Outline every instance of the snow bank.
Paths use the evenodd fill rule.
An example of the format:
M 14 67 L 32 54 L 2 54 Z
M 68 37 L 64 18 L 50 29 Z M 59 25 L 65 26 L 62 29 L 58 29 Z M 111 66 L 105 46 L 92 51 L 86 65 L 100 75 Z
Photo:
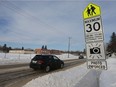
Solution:
M 108 67 L 108 70 L 104 71 L 102 71 L 100 78 L 100 87 L 116 87 L 116 58 L 109 58 L 107 61 L 108 65 L 107 63 Z
M 98 70 L 92 69 L 80 80 L 74 87 L 99 87 L 99 79 L 98 79 L 100 75 L 101 71 L 102 70 Z
M 57 72 L 53 73 L 40 77 L 39 77 L 36 79 L 34 79 L 28 83 L 24 86 L 22 87 L 74 87 L 77 83 L 79 81 L 90 71 L 86 69 L 86 64 L 83 64 L 83 65 L 72 68 L 65 71 Z

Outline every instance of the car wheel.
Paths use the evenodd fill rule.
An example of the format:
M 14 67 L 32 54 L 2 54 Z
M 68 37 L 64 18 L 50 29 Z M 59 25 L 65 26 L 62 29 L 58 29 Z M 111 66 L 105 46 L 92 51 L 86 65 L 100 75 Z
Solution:
M 50 66 L 46 66 L 45 71 L 48 72 L 50 71 Z
M 60 68 L 63 68 L 64 67 L 64 63 L 63 65 L 62 63 Z

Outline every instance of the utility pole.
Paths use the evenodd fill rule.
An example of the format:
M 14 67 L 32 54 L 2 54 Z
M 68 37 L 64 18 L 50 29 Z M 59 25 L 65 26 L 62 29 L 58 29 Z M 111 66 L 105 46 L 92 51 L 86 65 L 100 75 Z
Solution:
M 70 47 L 70 41 L 71 37 L 69 37 L 68 48 L 68 57 L 69 59 Z

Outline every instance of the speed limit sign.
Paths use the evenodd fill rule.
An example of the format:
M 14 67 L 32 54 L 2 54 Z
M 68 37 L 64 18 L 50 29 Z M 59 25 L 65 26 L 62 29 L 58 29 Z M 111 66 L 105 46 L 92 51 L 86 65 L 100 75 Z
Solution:
M 87 19 L 84 20 L 85 33 L 85 37 L 86 39 L 85 38 L 86 42 L 88 42 L 101 41 L 103 41 L 103 33 L 102 29 L 101 16 L 96 16 L 98 17 L 95 17 Z
M 104 41 L 103 32 L 102 23 L 101 14 L 100 7 L 98 5 L 92 3 L 88 4 L 88 5 L 83 12 L 83 16 L 84 20 L 83 19 L 84 27 L 85 37 L 86 47 L 87 63 L 87 67 L 90 69 L 97 69 L 95 68 L 102 69 L 107 69 L 106 61 L 105 61 L 106 59 L 104 46 L 104 42 L 102 41 Z

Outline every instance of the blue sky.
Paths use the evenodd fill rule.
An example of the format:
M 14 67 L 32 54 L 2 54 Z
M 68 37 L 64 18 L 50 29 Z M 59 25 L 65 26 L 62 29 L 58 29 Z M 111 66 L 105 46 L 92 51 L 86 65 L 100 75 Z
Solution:
M 86 0 L 33 0 L 6 0 L 2 1 L 4 0 L 0 1 L 0 45 L 8 44 L 7 45 L 7 46 L 16 47 L 33 48 L 33 49 L 42 47 L 42 45 L 47 45 L 48 49 L 68 50 L 68 45 L 69 37 L 71 37 L 70 42 L 70 49 L 73 50 L 79 50 L 83 51 L 85 47 L 84 29 L 83 22 L 83 17 L 82 13 L 87 5 L 91 2 L 100 6 L 102 14 L 101 13 L 103 27 L 104 35 L 104 41 L 105 43 L 109 42 L 112 32 L 116 32 L 116 28 L 115 30 L 116 24 L 116 9 L 115 11 L 116 5 L 116 1 L 110 0 L 90 0 L 92 1 Z

